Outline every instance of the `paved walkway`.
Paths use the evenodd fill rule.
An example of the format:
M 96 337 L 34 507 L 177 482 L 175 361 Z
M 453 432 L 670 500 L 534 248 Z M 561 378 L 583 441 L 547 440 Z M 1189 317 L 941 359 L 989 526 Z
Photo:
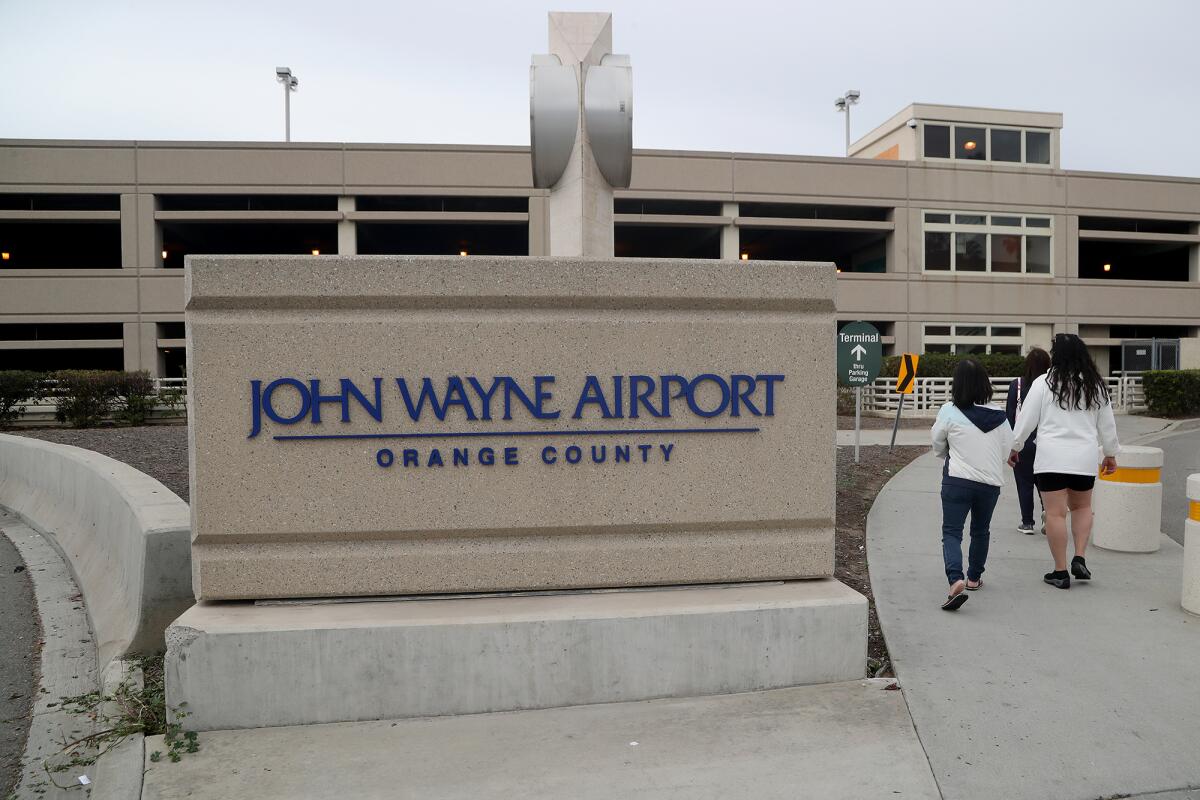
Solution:
M 253 796 L 256 800 L 412 798 L 422 800 L 521 798 L 724 800 L 728 798 L 854 800 L 869 798 L 940 798 L 899 691 L 883 690 L 888 681 L 863 681 L 713 697 L 626 703 L 507 713 L 203 733 L 200 752 L 175 763 L 146 761 L 144 800 L 216 800 Z M 147 739 L 146 753 L 163 749 L 159 738 Z
M 1200 671 L 1200 619 L 1180 609 L 1181 547 L 1165 536 L 1157 554 L 1129 555 L 1090 549 L 1088 559 L 1096 580 L 1062 591 L 1043 584 L 1040 576 L 1052 566 L 1044 537 L 1016 534 L 1019 514 L 1011 476 L 996 511 L 985 585 L 954 615 L 937 609 L 946 591 L 940 548 L 940 461 L 926 454 L 896 475 L 879 495 L 868 518 L 868 554 L 876 602 L 889 649 L 918 732 L 944 798 L 1093 798 L 1200 788 Z M 1152 423 L 1123 421 L 1125 442 L 1152 430 Z

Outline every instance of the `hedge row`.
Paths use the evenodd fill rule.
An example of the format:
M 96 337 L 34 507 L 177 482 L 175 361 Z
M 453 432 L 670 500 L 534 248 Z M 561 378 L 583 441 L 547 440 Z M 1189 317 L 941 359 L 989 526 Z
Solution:
M 1017 354 L 967 354 L 927 353 L 919 356 L 917 377 L 952 377 L 955 368 L 960 361 L 966 358 L 972 358 L 979 362 L 991 377 L 1016 377 L 1024 372 L 1025 357 Z M 884 377 L 897 377 L 902 356 L 888 356 L 883 359 L 880 375 Z
M 1176 416 L 1200 413 L 1200 369 L 1189 370 L 1149 371 L 1142 373 L 1143 387 L 1148 408 L 1152 413 L 1167 416 Z
M 132 425 L 144 424 L 149 413 L 160 403 L 176 409 L 183 403 L 182 391 L 177 389 L 159 390 L 147 371 L 124 372 L 89 370 L 69 370 L 49 373 L 22 371 L 0 371 L 0 427 L 7 427 L 20 418 L 30 404 L 48 401 L 55 406 L 57 420 L 76 428 L 91 427 L 110 415 L 119 421 Z

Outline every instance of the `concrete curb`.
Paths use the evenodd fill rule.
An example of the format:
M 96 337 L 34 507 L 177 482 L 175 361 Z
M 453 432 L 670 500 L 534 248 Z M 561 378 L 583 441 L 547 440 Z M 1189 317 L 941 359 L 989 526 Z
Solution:
M 113 747 L 100 758 L 93 768 L 91 800 L 138 800 L 142 793 L 145 735 L 139 734 L 129 737 Z M 128 684 L 138 691 L 145 686 L 141 669 L 134 662 L 118 660 L 110 663 L 103 673 L 102 689 L 105 695 L 113 695 L 122 684 Z
M 0 504 L 10 509 L 62 553 L 86 600 L 87 615 L 97 639 L 98 657 L 101 665 L 128 653 L 163 649 L 165 627 L 192 603 L 190 559 L 190 511 L 187 505 L 158 481 L 121 462 L 85 449 L 0 433 Z
M 57 788 L 49 780 L 42 763 L 59 752 L 63 736 L 82 733 L 85 725 L 80 718 L 64 712 L 59 704 L 62 697 L 83 694 L 97 689 L 96 650 L 78 589 L 62 557 L 42 536 L 11 513 L 0 509 L 0 525 L 25 562 L 32 581 L 43 641 L 37 691 L 32 712 L 32 718 L 22 763 L 22 774 L 15 797 L 48 800 L 87 797 L 87 789 L 77 784 L 69 789 Z M 63 775 L 74 782 L 77 777 Z

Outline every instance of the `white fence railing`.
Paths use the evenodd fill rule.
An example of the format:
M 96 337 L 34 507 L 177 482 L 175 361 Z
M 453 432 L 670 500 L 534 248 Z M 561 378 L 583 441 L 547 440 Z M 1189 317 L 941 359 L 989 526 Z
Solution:
M 905 413 L 912 412 L 916 416 L 934 415 L 940 407 L 951 400 L 951 377 L 917 377 L 915 381 L 914 392 L 905 399 Z M 1129 412 L 1146 410 L 1145 398 L 1140 374 L 1121 374 L 1106 378 L 1107 387 L 1115 409 Z M 863 388 L 863 410 L 895 413 L 901 396 L 894 392 L 895 378 L 880 378 Z M 1013 377 L 993 377 L 991 381 L 994 392 L 994 402 L 1003 403 Z

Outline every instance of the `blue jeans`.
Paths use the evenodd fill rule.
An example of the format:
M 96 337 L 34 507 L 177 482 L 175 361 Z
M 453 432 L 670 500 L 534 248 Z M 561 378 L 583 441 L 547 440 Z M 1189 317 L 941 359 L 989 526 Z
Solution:
M 967 579 L 978 581 L 984 571 L 989 548 L 990 522 L 1000 494 L 1000 488 L 981 484 L 967 486 L 959 484 L 943 484 L 941 491 L 943 514 L 942 539 L 946 575 L 950 584 L 964 578 L 962 563 L 962 542 L 964 526 L 969 512 L 971 518 Z

